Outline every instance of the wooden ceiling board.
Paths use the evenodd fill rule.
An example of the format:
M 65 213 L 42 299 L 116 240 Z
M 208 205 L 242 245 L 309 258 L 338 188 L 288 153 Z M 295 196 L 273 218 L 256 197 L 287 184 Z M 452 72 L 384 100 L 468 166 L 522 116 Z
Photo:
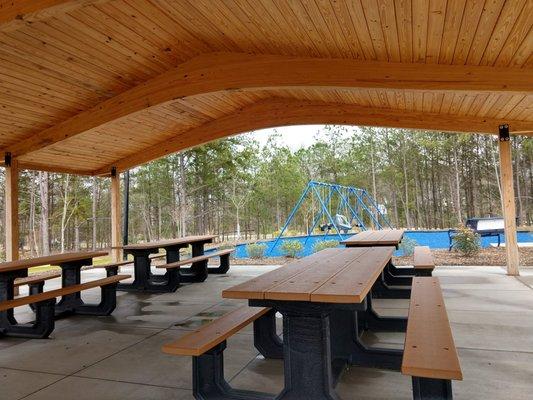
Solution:
M 230 0 L 219 2 L 208 0 L 14 0 L 0 3 L 0 150 L 7 151 L 55 127 L 92 109 L 95 115 L 106 100 L 117 99 L 117 108 L 97 124 L 77 127 L 75 134 L 39 142 L 26 154 L 20 156 L 20 161 L 34 167 L 46 163 L 47 168 L 77 168 L 84 173 L 93 172 L 204 125 L 231 120 L 244 109 L 278 98 L 286 99 L 287 104 L 344 104 L 384 113 L 380 118 L 391 122 L 398 111 L 410 112 L 432 121 L 453 121 L 454 117 L 484 119 L 471 122 L 482 130 L 483 120 L 503 123 L 509 120 L 526 130 L 533 119 L 533 95 L 530 88 L 533 65 L 533 2 L 529 0 L 350 0 Z M 321 80 L 309 75 L 310 85 L 276 86 L 274 73 L 263 73 L 274 82 L 258 87 L 213 85 L 212 89 L 175 95 L 163 101 L 138 98 L 137 106 L 126 112 L 127 103 L 121 104 L 120 96 L 135 88 L 137 92 L 151 80 L 164 77 L 167 71 L 199 65 L 201 58 L 216 52 L 246 53 L 254 56 L 273 55 L 322 59 L 344 59 L 392 63 L 471 66 L 485 66 L 526 71 L 524 91 L 517 91 L 510 80 L 507 92 L 486 88 L 480 91 L 471 86 L 440 88 L 429 81 L 425 87 L 361 87 L 337 86 L 325 78 L 324 85 L 315 85 Z M 170 79 L 161 81 L 161 87 L 181 84 Z M 332 73 L 332 69 L 324 68 L 323 78 Z M 288 66 L 281 64 L 274 72 L 283 71 Z M 303 65 L 301 75 L 310 74 Z M 434 128 L 447 131 L 447 125 Z

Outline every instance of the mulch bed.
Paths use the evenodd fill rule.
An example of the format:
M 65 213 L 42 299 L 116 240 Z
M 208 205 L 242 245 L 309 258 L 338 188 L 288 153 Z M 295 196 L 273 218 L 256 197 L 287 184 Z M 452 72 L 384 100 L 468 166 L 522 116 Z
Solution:
M 455 251 L 441 250 L 432 250 L 435 257 L 436 265 L 455 266 L 506 266 L 506 255 L 505 248 L 491 248 L 481 249 L 476 255 L 470 257 L 466 257 Z M 236 259 L 232 260 L 232 264 L 237 265 L 282 265 L 294 260 L 286 257 L 277 257 L 275 258 L 251 259 Z M 521 267 L 533 267 L 533 248 L 520 248 L 519 250 Z M 412 256 L 393 257 L 394 265 L 412 265 Z

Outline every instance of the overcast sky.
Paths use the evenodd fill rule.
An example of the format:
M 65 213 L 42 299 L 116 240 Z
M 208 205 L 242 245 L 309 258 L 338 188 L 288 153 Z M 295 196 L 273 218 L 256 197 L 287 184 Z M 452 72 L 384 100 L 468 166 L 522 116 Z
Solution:
M 275 128 L 271 128 L 254 131 L 251 136 L 257 140 L 262 146 L 265 145 L 269 137 L 277 132 L 280 137 L 279 142 L 281 144 L 285 144 L 294 151 L 304 147 L 308 147 L 314 143 L 316 134 L 320 132 L 324 129 L 325 125 L 297 125 L 295 126 L 288 126 Z M 350 131 L 359 129 L 357 127 L 350 127 Z

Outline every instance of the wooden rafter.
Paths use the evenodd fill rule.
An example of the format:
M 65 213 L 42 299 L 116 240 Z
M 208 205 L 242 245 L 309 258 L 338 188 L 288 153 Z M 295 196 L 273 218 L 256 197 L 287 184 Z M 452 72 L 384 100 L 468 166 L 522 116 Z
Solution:
M 178 134 L 172 140 L 167 140 L 124 158 L 94 172 L 94 175 L 108 175 L 113 166 L 122 171 L 178 151 L 228 136 L 253 130 L 286 125 L 331 123 L 336 124 L 406 128 L 459 132 L 471 132 L 496 134 L 500 120 L 470 116 L 447 115 L 432 113 L 413 112 L 398 110 L 369 108 L 353 105 L 333 103 L 313 102 L 290 99 L 273 98 L 262 101 L 240 109 L 233 113 Z M 533 122 L 525 121 L 506 121 L 513 129 L 524 130 L 533 128 Z
M 31 137 L 0 150 L 18 156 L 29 153 L 148 108 L 166 103 L 176 99 L 221 91 L 300 88 L 378 88 L 432 91 L 457 91 L 473 93 L 485 92 L 516 93 L 525 94 L 533 92 L 533 72 L 528 69 L 475 66 L 404 63 L 366 62 L 347 59 L 326 59 L 234 53 L 212 53 L 199 56 L 142 84 L 124 92 Z M 444 125 L 438 129 L 447 130 Z

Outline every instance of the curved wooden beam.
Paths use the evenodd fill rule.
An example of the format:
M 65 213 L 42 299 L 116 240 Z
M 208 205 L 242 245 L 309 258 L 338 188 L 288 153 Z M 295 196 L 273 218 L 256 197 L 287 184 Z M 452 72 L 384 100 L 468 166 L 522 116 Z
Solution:
M 93 175 L 108 175 L 114 166 L 120 172 L 176 152 L 228 136 L 260 129 L 291 125 L 318 124 L 331 124 L 388 127 L 460 132 L 471 132 L 497 134 L 499 124 L 506 123 L 513 129 L 520 130 L 533 129 L 533 122 L 523 121 L 507 121 L 469 116 L 448 115 L 397 110 L 368 108 L 354 105 L 318 102 L 311 102 L 289 99 L 273 98 L 239 109 L 235 112 L 176 135 L 173 139 L 166 140 L 142 151 L 131 155 L 94 172 Z
M 142 110 L 177 99 L 220 91 L 301 88 L 380 88 L 412 90 L 465 91 L 476 91 L 533 93 L 533 71 L 526 69 L 426 64 L 413 64 L 378 62 L 365 62 L 348 59 L 323 59 L 268 55 L 254 55 L 238 53 L 212 53 L 199 56 L 142 84 L 97 105 L 25 140 L 0 150 L 0 152 L 11 152 L 14 157 L 31 152 Z
M 15 30 L 23 26 L 27 23 L 31 23 L 53 17 L 59 14 L 71 11 L 89 4 L 101 3 L 108 0 L 0 0 L 0 32 L 6 32 Z

